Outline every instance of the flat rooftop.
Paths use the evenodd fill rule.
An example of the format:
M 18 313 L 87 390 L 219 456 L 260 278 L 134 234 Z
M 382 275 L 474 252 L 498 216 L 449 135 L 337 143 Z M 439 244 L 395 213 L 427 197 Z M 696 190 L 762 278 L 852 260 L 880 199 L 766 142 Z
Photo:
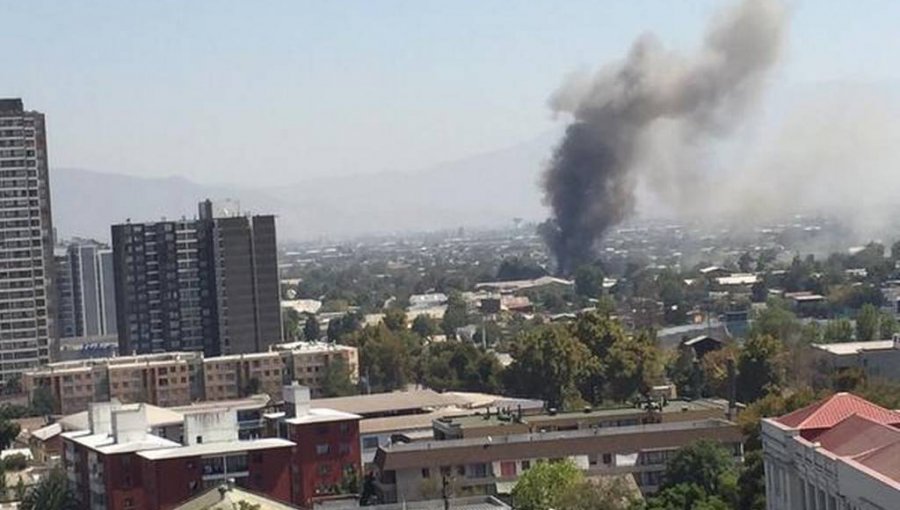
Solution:
M 537 433 L 531 433 L 500 436 L 495 439 L 484 437 L 402 443 L 395 443 L 383 449 L 392 452 L 426 451 L 498 444 L 515 444 L 554 441 L 598 437 L 610 437 L 621 436 L 639 433 L 660 432 L 674 432 L 710 428 L 734 427 L 735 424 L 723 419 L 708 419 L 702 420 L 613 427 Z
M 813 344 L 814 348 L 836 355 L 849 355 L 859 353 L 864 351 L 887 350 L 893 349 L 894 345 L 892 340 L 881 340 L 877 341 L 845 342 L 840 343 L 820 344 Z
M 531 415 L 522 415 L 521 422 L 517 422 L 508 414 L 492 412 L 489 417 L 486 413 L 458 417 L 446 418 L 441 419 L 444 423 L 462 428 L 474 428 L 515 425 L 520 423 L 525 425 L 539 423 L 550 423 L 560 421 L 592 420 L 636 417 L 643 416 L 651 412 L 644 407 L 622 406 L 620 407 L 599 408 L 586 411 L 577 411 L 552 414 L 546 413 Z M 672 414 L 687 412 L 712 411 L 721 411 L 723 415 L 727 409 L 727 402 L 710 399 L 688 401 L 684 400 L 670 400 L 660 409 L 653 409 L 653 413 Z
M 376 434 L 394 432 L 402 432 L 414 430 L 427 429 L 431 431 L 434 420 L 450 416 L 461 416 L 470 413 L 471 411 L 455 407 L 449 407 L 426 413 L 406 415 L 380 417 L 364 419 L 360 421 L 360 434 Z
M 394 413 L 409 411 L 428 410 L 452 406 L 464 407 L 469 401 L 463 396 L 445 393 L 441 393 L 428 389 L 417 389 L 413 390 L 343 397 L 319 399 L 312 399 L 311 405 L 365 416 L 366 415 Z
M 234 453 L 284 447 L 291 447 L 296 446 L 294 442 L 279 438 L 264 438 L 260 439 L 205 443 L 187 446 L 179 446 L 172 448 L 156 449 L 138 452 L 139 456 L 151 460 L 170 459 L 184 457 Z
M 302 424 L 319 423 L 343 420 L 356 420 L 362 418 L 355 414 L 327 408 L 310 408 L 307 414 L 300 416 L 285 419 L 285 422 L 291 424 Z
M 740 429 L 735 423 L 722 419 L 705 419 L 698 420 L 553 432 L 502 435 L 495 437 L 484 437 L 399 443 L 380 448 L 376 451 L 375 462 L 383 469 L 408 469 L 431 465 L 452 465 L 517 458 L 553 458 L 584 454 L 601 448 L 608 453 L 631 453 L 645 450 L 674 449 L 702 438 L 726 442 L 740 442 L 744 440 Z

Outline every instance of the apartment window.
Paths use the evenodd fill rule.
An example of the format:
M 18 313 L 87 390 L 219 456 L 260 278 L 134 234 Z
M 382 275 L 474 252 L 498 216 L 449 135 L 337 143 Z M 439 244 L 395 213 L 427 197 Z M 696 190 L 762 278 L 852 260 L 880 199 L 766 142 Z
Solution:
M 488 468 L 487 464 L 483 463 L 471 464 L 471 478 L 484 478 L 488 476 Z
M 516 463 L 513 461 L 506 461 L 501 463 L 501 477 L 515 477 L 517 473 L 516 470 Z
M 531 464 L 530 460 L 523 460 L 521 463 L 521 468 L 523 472 L 529 470 L 531 466 Z
M 422 468 L 421 472 L 422 476 L 423 479 L 427 479 L 430 478 L 430 469 L 428 468 Z
M 329 444 L 327 443 L 324 443 L 316 445 L 316 453 L 319 455 L 324 455 L 328 453 L 329 451 Z
M 608 453 L 604 453 L 603 455 L 602 453 L 602 463 L 605 465 L 611 465 L 612 463 L 612 454 Z
M 373 436 L 369 437 L 363 437 L 362 442 L 363 449 L 369 450 L 377 448 L 379 446 L 379 442 L 378 437 Z
M 341 423 L 340 426 L 340 432 L 343 433 L 348 433 L 350 430 L 350 424 L 348 423 Z

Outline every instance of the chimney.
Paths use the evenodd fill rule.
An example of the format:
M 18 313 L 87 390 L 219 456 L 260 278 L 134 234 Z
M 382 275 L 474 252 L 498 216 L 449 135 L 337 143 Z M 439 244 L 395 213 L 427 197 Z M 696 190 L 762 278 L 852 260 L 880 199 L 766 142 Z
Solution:
M 88 422 L 89 428 L 92 434 L 112 434 L 112 412 L 121 408 L 121 404 L 117 401 L 111 401 L 109 402 L 96 402 L 88 404 Z
M 111 414 L 112 418 L 112 434 L 117 445 L 120 444 L 143 441 L 147 436 L 149 425 L 144 405 L 140 404 L 135 408 L 114 410 Z
M 287 385 L 283 387 L 284 411 L 288 417 L 297 417 L 309 414 L 310 404 L 310 390 L 307 386 L 300 385 L 297 381 L 293 381 L 291 385 Z

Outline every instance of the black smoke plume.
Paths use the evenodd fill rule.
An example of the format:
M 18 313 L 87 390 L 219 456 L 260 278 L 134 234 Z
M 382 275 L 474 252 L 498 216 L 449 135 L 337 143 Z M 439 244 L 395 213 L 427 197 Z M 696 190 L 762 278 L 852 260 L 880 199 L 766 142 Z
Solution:
M 738 123 L 763 89 L 769 71 L 778 60 L 785 23 L 784 11 L 776 0 L 746 0 L 714 18 L 697 55 L 689 59 L 665 51 L 653 36 L 645 35 L 635 42 L 624 62 L 603 68 L 592 76 L 579 75 L 568 79 L 550 101 L 554 112 L 570 114 L 572 119 L 544 174 L 545 202 L 551 207 L 551 217 L 542 227 L 542 233 L 556 259 L 558 273 L 568 273 L 594 258 L 596 244 L 610 228 L 626 219 L 635 207 L 635 187 L 639 179 L 672 181 L 655 187 L 682 186 L 687 179 L 671 178 L 672 166 L 689 166 L 691 158 L 684 156 L 714 138 L 722 136 Z M 665 170 L 650 161 L 650 153 L 667 162 Z M 674 168 L 675 173 L 690 172 L 690 168 Z M 667 136 L 656 136 L 660 130 Z

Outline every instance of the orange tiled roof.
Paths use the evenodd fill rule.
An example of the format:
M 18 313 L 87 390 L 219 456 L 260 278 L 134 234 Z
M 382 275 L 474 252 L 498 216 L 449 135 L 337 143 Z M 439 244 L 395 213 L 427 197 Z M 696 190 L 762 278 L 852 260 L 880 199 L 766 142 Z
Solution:
M 786 426 L 802 430 L 815 429 L 827 429 L 832 427 L 852 415 L 858 415 L 885 425 L 900 426 L 900 413 L 883 408 L 854 395 L 847 393 L 837 393 L 829 398 L 775 419 L 780 423 Z

